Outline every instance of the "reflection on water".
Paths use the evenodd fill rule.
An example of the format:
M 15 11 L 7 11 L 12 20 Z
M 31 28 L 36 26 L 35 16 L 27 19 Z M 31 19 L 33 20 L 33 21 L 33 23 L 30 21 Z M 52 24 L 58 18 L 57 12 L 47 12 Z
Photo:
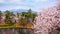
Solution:
M 21 29 L 23 28 L 19 29 L 11 28 L 8 28 L 4 29 L 0 29 L 0 34 L 33 34 L 34 33 L 32 29 Z

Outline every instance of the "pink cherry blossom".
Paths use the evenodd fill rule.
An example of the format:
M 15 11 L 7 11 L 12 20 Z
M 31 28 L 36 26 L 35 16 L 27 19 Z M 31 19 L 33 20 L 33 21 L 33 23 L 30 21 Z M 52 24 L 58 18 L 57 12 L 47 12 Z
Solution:
M 57 29 L 59 27 L 60 29 L 60 10 L 58 9 L 59 7 L 60 1 L 57 6 L 56 4 L 56 8 L 55 6 L 47 8 L 48 9 L 43 9 L 40 11 L 40 15 L 39 13 L 38 15 L 35 20 L 36 20 L 36 25 L 34 25 L 34 26 L 35 32 L 34 30 L 35 34 L 41 34 L 39 33 L 44 34 L 49 34 L 49 32 L 50 32 Z

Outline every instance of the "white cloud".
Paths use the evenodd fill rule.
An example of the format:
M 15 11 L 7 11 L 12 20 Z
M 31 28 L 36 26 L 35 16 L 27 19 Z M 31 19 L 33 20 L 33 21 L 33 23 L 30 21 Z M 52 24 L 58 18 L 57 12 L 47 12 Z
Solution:
M 6 1 L 4 0 L 0 0 L 0 3 L 4 3 Z
M 50 0 L 34 0 L 34 2 L 48 2 Z
M 23 3 L 22 0 L 0 0 L 0 3 Z M 46 2 L 50 0 L 31 0 L 33 2 L 38 2 L 36 3 L 41 2 Z M 25 0 L 26 2 L 30 3 L 30 0 Z
M 9 0 L 8 3 L 17 3 L 21 2 L 21 0 Z
M 4 3 L 7 4 L 15 3 L 21 1 L 19 0 L 4 0 Z
M 20 0 L 0 0 L 0 3 L 20 3 L 22 1 Z
M 50 0 L 48 0 L 39 0 L 42 2 L 46 2 Z
M 40 4 L 40 2 L 48 2 L 49 0 L 32 0 L 30 1 L 30 0 L 25 0 L 24 2 L 22 0 L 0 0 L 0 3 L 7 3 L 7 4 L 11 4 L 14 3 L 14 4 L 19 4 L 19 6 L 14 6 L 13 5 L 8 7 L 2 7 L 0 8 L 1 10 L 11 10 L 11 9 L 29 9 L 29 8 L 32 8 L 32 10 L 38 11 L 40 6 L 38 6 L 38 4 Z M 34 7 L 29 7 L 29 5 L 34 6 Z M 30 2 L 32 1 L 33 3 Z M 37 6 L 35 6 L 37 4 Z M 22 7 L 21 5 L 23 5 Z M 25 7 L 24 5 L 26 5 Z M 20 5 L 20 4 L 22 4 Z M 34 5 L 35 4 L 35 5 Z

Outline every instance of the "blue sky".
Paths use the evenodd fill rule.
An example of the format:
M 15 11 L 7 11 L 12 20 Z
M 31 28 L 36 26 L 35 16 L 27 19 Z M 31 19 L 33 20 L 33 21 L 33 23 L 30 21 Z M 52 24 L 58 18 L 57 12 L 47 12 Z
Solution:
M 27 9 L 31 8 L 32 10 L 37 11 L 42 8 L 46 8 L 49 7 L 54 6 L 57 1 L 58 0 L 0 0 L 0 10 L 6 10 L 19 9 Z

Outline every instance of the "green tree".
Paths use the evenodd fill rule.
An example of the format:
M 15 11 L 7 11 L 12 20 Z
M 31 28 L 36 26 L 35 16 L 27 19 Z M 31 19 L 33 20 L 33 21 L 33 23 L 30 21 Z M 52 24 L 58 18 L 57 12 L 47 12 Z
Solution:
M 19 18 L 20 18 L 21 15 L 19 14 L 22 14 L 17 12 L 16 14 L 18 19 Z
M 20 13 L 21 17 L 19 19 L 19 23 L 24 26 L 25 25 L 27 24 L 27 20 L 25 15 L 26 15 L 27 12 L 22 12 Z
M 14 24 L 12 21 L 14 13 L 13 15 L 13 12 L 11 12 L 7 10 L 5 12 L 5 23 L 7 24 L 11 24 L 9 25 Z
M 27 24 L 27 20 L 25 18 L 21 17 L 19 20 L 20 24 L 24 26 Z
M 0 17 L 1 17 L 3 13 L 2 12 L 1 10 L 0 12 Z
M 0 10 L 0 20 L 2 16 L 2 12 Z
M 33 13 L 31 9 L 29 9 L 28 12 L 22 12 L 21 14 L 21 18 L 19 19 L 20 23 L 22 23 L 26 25 L 27 24 L 34 21 L 35 17 L 36 17 L 36 13 Z
M 33 12 L 30 8 L 28 11 L 28 18 L 29 22 L 33 22 L 35 18 L 37 15 L 38 14 L 34 13 Z
M 2 16 L 3 14 L 0 10 L 0 21 L 1 23 Z

